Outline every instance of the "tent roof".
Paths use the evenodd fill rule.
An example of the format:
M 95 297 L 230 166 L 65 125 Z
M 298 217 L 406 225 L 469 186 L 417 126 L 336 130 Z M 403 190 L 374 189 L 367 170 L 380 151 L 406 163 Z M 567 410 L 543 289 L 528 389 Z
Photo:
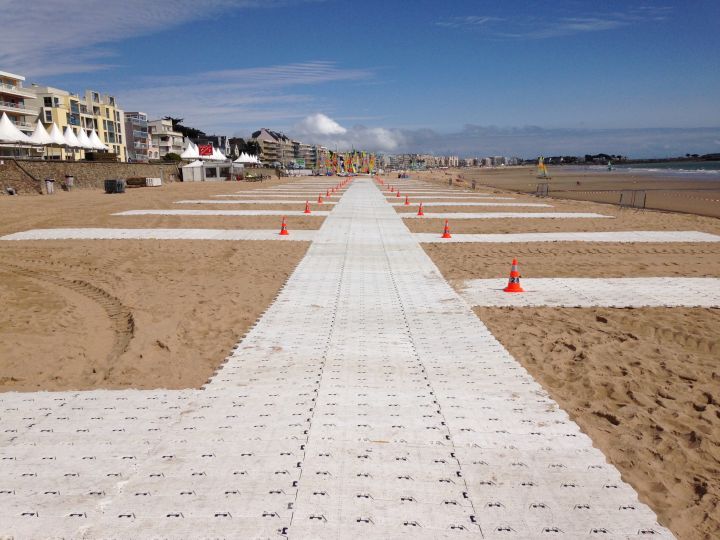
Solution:
M 0 117 L 0 141 L 8 143 L 29 143 L 31 142 L 30 138 L 17 128 L 10 120 L 4 111 Z
M 94 149 L 101 150 L 108 150 L 107 146 L 102 143 L 99 138 L 95 130 L 92 130 L 92 131 L 89 137 L 89 140 L 92 145 Z
M 39 145 L 47 145 L 53 142 L 44 126 L 40 120 L 38 120 L 35 129 L 33 133 L 30 137 L 31 143 Z
M 196 145 L 191 141 L 189 141 L 188 147 L 181 153 L 180 157 L 183 159 L 199 159 L 199 151 Z
M 59 146 L 67 146 L 67 142 L 63 136 L 63 134 L 55 123 L 53 123 L 49 132 L 49 136 L 51 140 L 51 144 Z
M 70 126 L 66 126 L 64 134 L 64 137 L 68 146 L 72 148 L 79 148 L 82 146 L 79 141 L 77 137 L 73 131 Z
M 203 165 L 203 161 L 199 160 L 197 160 L 183 166 L 182 168 L 189 168 L 202 167 Z
M 81 129 L 77 138 L 82 148 L 90 150 L 94 148 L 88 137 L 84 129 Z

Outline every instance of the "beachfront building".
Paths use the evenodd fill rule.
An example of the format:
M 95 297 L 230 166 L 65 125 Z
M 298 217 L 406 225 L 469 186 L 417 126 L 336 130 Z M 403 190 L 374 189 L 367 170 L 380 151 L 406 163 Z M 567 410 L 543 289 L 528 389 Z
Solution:
M 95 119 L 96 128 L 99 138 L 108 148 L 110 152 L 116 154 L 119 160 L 123 162 L 127 161 L 126 142 L 124 118 L 124 113 L 118 106 L 114 97 L 107 94 L 101 94 L 93 90 L 87 90 L 85 94 L 85 104 L 89 111 L 91 111 Z
M 48 86 L 40 86 L 34 83 L 29 89 L 34 93 L 33 104 L 39 110 L 35 120 L 40 120 L 45 128 L 49 131 L 54 122 L 63 133 L 69 125 L 76 135 L 81 128 L 87 125 L 89 130 L 95 129 L 92 115 L 88 113 L 85 107 L 85 114 L 81 116 L 80 109 L 80 99 L 77 95 L 73 96 L 68 91 Z M 84 151 L 80 149 L 72 149 L 51 146 L 41 150 L 45 159 L 64 160 L 77 160 L 84 158 Z
M 128 162 L 148 162 L 149 158 L 148 151 L 149 143 L 149 139 L 147 115 L 142 112 L 124 112 L 125 123 L 126 145 Z
M 168 119 L 153 120 L 148 122 L 149 144 L 149 148 L 148 155 L 149 159 L 163 159 L 167 154 L 172 153 L 179 155 L 183 152 L 183 134 L 174 130 L 172 121 Z
M 11 122 L 21 131 L 27 135 L 32 134 L 34 127 L 34 123 L 38 115 L 38 110 L 34 101 L 34 94 L 28 89 L 23 87 L 25 77 L 0 70 L 0 115 L 5 112 Z M 0 143 L 0 156 L 14 156 L 25 157 L 33 155 L 34 149 L 28 147 L 4 146 Z
M 297 141 L 292 141 L 293 147 L 293 160 L 295 167 L 303 169 L 315 169 L 317 166 L 317 154 L 315 146 Z
M 283 133 L 263 128 L 251 134 L 251 138 L 259 144 L 261 152 L 260 157 L 261 161 L 268 163 L 280 163 L 284 168 L 293 162 L 295 153 L 293 141 Z
M 64 132 L 68 126 L 76 136 L 83 130 L 87 135 L 95 130 L 100 141 L 108 147 L 108 151 L 116 156 L 119 161 L 126 161 L 124 118 L 123 111 L 116 107 L 114 97 L 87 90 L 85 97 L 57 88 L 34 84 L 27 89 L 32 92 L 34 97 L 31 104 L 38 110 L 34 120 L 39 119 L 48 130 L 55 124 Z M 85 157 L 84 150 L 48 147 L 43 150 L 46 159 L 78 160 Z

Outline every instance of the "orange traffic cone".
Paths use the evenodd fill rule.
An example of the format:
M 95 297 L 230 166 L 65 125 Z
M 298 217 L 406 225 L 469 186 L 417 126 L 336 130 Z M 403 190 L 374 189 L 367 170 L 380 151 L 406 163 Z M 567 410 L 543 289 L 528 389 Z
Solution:
M 396 197 L 399 197 L 397 198 L 401 197 L 401 194 L 399 189 L 396 193 Z
M 443 234 L 441 237 L 442 238 L 452 238 L 451 233 L 450 235 L 450 230 L 447 218 L 445 221 L 445 222 Z
M 423 207 L 423 203 L 421 202 L 419 207 L 417 215 L 420 216 L 424 216 Z
M 317 204 L 323 204 L 322 194 L 319 194 L 317 202 L 319 203 Z
M 394 192 L 394 186 L 391 185 L 390 187 L 390 191 L 391 193 Z
M 281 229 L 279 235 L 286 236 L 284 235 L 289 235 L 289 233 L 287 229 L 286 219 L 283 215 L 281 226 Z
M 513 259 L 511 269 L 509 280 L 507 287 L 503 289 L 504 292 L 515 293 L 525 292 L 520 283 L 520 274 L 518 270 L 518 263 L 516 259 Z
M 306 200 L 306 203 L 304 213 L 306 214 L 310 214 L 311 212 L 309 205 L 309 201 Z
M 409 204 L 410 206 L 409 198 L 408 194 L 407 196 L 406 194 L 404 205 L 408 206 Z
M 326 197 L 327 199 L 330 195 L 330 190 L 328 189 L 326 189 Z

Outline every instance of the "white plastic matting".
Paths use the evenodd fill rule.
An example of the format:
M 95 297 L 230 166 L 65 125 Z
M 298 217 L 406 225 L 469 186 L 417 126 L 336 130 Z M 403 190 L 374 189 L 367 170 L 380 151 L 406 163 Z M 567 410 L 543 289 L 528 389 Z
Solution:
M 236 194 L 214 195 L 211 197 L 218 198 L 231 198 L 255 200 L 255 198 L 276 199 L 288 199 L 293 198 L 293 200 L 305 200 L 311 194 L 316 201 L 318 193 L 312 192 L 314 193 L 302 194 L 274 194 L 260 193 Z M 339 197 L 339 195 L 331 195 L 330 198 Z M 323 199 L 326 199 L 324 192 L 322 195 Z
M 470 305 L 485 306 L 500 306 L 605 307 L 720 307 L 720 278 L 686 278 L 666 277 L 660 278 L 648 277 L 646 278 L 533 278 L 521 280 L 526 293 L 506 293 L 502 290 L 507 284 L 507 279 L 478 279 L 465 281 L 461 288 L 461 295 Z
M 242 204 L 288 204 L 297 205 L 303 207 L 306 201 L 312 204 L 318 204 L 314 199 L 304 199 L 302 200 L 185 200 L 175 201 L 175 204 L 233 204 L 237 205 Z M 337 204 L 334 202 L 328 201 L 321 204 Z
M 59 228 L 57 229 L 36 229 L 7 235 L 0 237 L 1 241 L 39 240 L 92 239 L 108 239 L 117 240 L 140 239 L 175 240 L 261 240 L 312 241 L 315 237 L 317 230 L 293 230 L 286 236 L 280 236 L 278 230 L 226 229 L 126 229 L 100 228 Z
M 436 206 L 457 206 L 461 207 L 466 206 L 491 207 L 537 207 L 552 208 L 553 205 L 541 203 L 529 203 L 517 202 L 509 203 L 487 202 L 474 202 L 470 201 L 458 202 L 437 202 L 431 201 L 427 202 L 423 201 L 423 206 L 431 207 Z M 405 206 L 403 202 L 391 202 L 391 206 Z M 411 201 L 411 205 L 407 206 L 418 206 L 420 201 Z
M 152 209 L 150 210 L 132 210 L 111 214 L 118 216 L 155 215 L 215 216 L 306 216 L 302 210 L 209 210 L 186 210 L 164 209 Z M 330 211 L 314 211 L 307 217 L 322 217 L 328 215 Z
M 525 213 L 517 212 L 481 212 L 473 213 L 457 212 L 435 213 L 424 212 L 424 216 L 417 216 L 415 213 L 399 214 L 402 218 L 435 219 L 481 219 L 526 218 L 543 218 L 562 219 L 585 218 L 611 218 L 614 217 L 595 213 L 573 212 L 529 212 Z
M 446 243 L 462 243 L 466 242 L 489 243 L 549 242 L 616 242 L 620 243 L 635 242 L 647 243 L 652 242 L 664 243 L 669 242 L 720 242 L 720 236 L 696 231 L 612 231 L 608 232 L 569 232 L 547 233 L 518 233 L 496 234 L 453 234 L 451 239 L 442 239 L 440 233 L 418 233 L 412 234 L 416 241 L 423 243 L 439 242 Z
M 473 201 L 481 202 L 491 200 L 515 200 L 515 197 L 488 196 L 474 195 L 459 196 L 449 195 L 423 195 L 407 194 L 411 196 L 411 200 L 436 201 L 434 200 L 451 201 L 455 201 L 459 200 L 472 202 Z M 389 195 L 391 203 L 394 195 Z
M 603 455 L 499 343 L 446 281 L 371 181 L 358 180 L 350 188 L 324 224 L 280 295 L 203 391 L 115 391 L 0 394 L 0 513 L 4 535 L 19 538 L 55 537 L 86 538 L 286 538 L 290 539 L 387 538 L 648 538 L 672 538 Z

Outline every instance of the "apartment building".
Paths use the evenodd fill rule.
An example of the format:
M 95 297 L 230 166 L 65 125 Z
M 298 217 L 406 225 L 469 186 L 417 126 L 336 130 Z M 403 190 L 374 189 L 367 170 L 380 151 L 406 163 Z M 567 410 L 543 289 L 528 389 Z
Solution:
M 315 146 L 297 141 L 292 141 L 293 147 L 293 160 L 296 166 L 300 168 L 311 169 L 317 168 L 318 158 L 316 148 Z
M 183 151 L 183 146 L 184 138 L 182 133 L 175 131 L 171 120 L 161 119 L 148 121 L 149 146 L 148 153 L 149 159 L 161 159 L 169 153 L 174 153 L 180 155 Z
M 102 142 L 108 147 L 108 151 L 114 153 L 120 161 L 126 161 L 124 114 L 115 104 L 115 100 L 112 96 L 102 95 L 93 91 L 87 91 L 84 96 L 53 87 L 34 84 L 27 89 L 33 93 L 32 106 L 38 109 L 34 119 L 40 119 L 47 129 L 54 123 L 63 131 L 68 127 L 77 135 L 82 129 L 88 134 L 94 130 Z M 84 158 L 84 151 L 76 149 L 54 148 L 50 147 L 44 150 L 46 157 L 50 159 L 64 159 L 75 160 Z
M 101 141 L 109 148 L 109 151 L 114 153 L 118 156 L 120 161 L 127 162 L 126 141 L 126 136 L 124 118 L 124 112 L 118 107 L 115 97 L 92 90 L 86 90 L 85 95 L 85 104 L 88 110 L 91 111 L 95 119 L 96 129 Z
M 294 162 L 295 151 L 293 141 L 288 137 L 282 133 L 263 128 L 251 134 L 251 138 L 257 141 L 261 150 L 260 160 L 264 162 L 271 163 L 279 163 L 285 167 Z
M 13 123 L 24 133 L 28 135 L 32 133 L 38 114 L 38 110 L 34 102 L 34 95 L 29 89 L 22 87 L 26 77 L 6 72 L 0 70 L 0 115 L 4 112 Z M 26 148 L 6 147 L 0 146 L 0 155 L 17 155 L 24 156 L 31 155 L 34 149 Z
M 128 162 L 148 162 L 149 158 L 148 152 L 149 146 L 149 136 L 147 114 L 143 112 L 132 111 L 134 112 L 125 112 L 124 117 L 125 137 L 126 135 L 125 143 Z

